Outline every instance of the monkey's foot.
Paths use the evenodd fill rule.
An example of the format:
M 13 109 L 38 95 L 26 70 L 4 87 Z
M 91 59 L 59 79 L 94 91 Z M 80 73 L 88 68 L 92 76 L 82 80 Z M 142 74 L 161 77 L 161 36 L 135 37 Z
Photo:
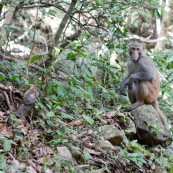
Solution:
M 130 112 L 131 110 L 130 109 L 126 107 L 123 107 L 119 110 L 122 112 Z

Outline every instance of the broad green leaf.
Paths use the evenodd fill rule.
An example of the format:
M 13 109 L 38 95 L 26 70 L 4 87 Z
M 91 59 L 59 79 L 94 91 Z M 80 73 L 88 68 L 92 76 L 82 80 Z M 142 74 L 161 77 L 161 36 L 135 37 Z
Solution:
M 168 60 L 168 62 L 173 62 L 173 56 L 171 56 Z
M 92 125 L 94 122 L 94 120 L 89 116 L 84 114 L 82 115 L 85 120 L 90 124 Z
M 85 90 L 81 87 L 78 87 L 83 93 L 85 97 L 90 98 L 91 98 L 91 95 Z
M 79 53 L 77 54 L 83 57 L 84 57 L 88 56 L 84 53 L 80 51 L 76 52 Z
M 161 17 L 159 12 L 158 9 L 155 9 L 154 12 L 154 16 L 158 19 Z
M 4 80 L 5 79 L 5 75 L 4 74 L 0 72 L 0 80 Z
M 44 10 L 43 8 L 42 11 L 41 11 L 43 16 L 45 16 L 46 12 L 45 8 Z
M 32 57 L 31 56 L 30 63 L 33 63 L 42 59 L 42 55 L 37 55 Z
M 71 119 L 73 119 L 73 116 L 69 114 L 62 112 L 61 111 L 62 118 Z
M 61 118 L 56 117 L 53 119 L 60 124 L 63 125 L 66 123 L 64 122 L 60 119 Z
M 55 58 L 56 57 L 57 57 L 54 62 L 55 63 L 57 63 L 60 59 L 60 57 L 58 56 L 60 52 L 61 49 L 58 47 L 54 47 Z
M 11 144 L 9 140 L 5 140 L 4 143 L 4 150 L 6 151 L 10 151 L 11 149 Z
M 51 112 L 47 112 L 46 115 L 48 118 L 54 117 L 55 113 L 54 115 L 54 112 L 50 111 Z
M 0 77 L 0 81 L 4 80 L 5 79 L 1 74 Z
M 54 52 L 55 50 L 56 55 L 59 55 L 60 51 L 60 48 L 56 47 L 54 47 Z
M 68 53 L 66 58 L 67 60 L 76 61 L 76 55 L 73 53 Z
M 5 158 L 4 159 L 3 155 L 0 154 L 0 170 L 4 170 L 6 167 L 7 166 Z
M 2 140 L 7 139 L 3 136 L 5 135 L 0 134 L 0 140 Z
M 85 149 L 84 148 L 83 152 L 85 160 L 87 161 L 91 159 L 92 159 L 92 157 L 89 152 Z
M 1 3 L 0 4 L 0 9 L 2 9 L 4 5 Z
M 87 8 L 89 4 L 89 2 L 84 2 L 83 6 L 85 7 L 83 8 Z

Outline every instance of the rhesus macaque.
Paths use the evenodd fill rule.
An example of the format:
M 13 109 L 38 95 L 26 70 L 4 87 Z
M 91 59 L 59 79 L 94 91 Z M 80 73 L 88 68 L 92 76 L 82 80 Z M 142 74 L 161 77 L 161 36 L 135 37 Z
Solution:
M 150 58 L 146 56 L 144 48 L 145 47 L 141 44 L 137 43 L 133 43 L 129 45 L 129 51 L 130 57 L 127 63 L 128 74 L 126 78 L 122 81 L 120 88 L 120 92 L 125 95 L 124 91 L 126 86 L 128 86 L 128 96 L 130 100 L 131 104 L 132 105 L 124 110 L 127 111 L 131 111 L 144 104 L 149 104 L 153 105 L 153 106 L 158 113 L 161 120 L 165 128 L 168 130 L 168 127 L 166 118 L 160 109 L 157 101 L 159 93 L 160 87 L 159 78 L 157 70 L 153 62 Z

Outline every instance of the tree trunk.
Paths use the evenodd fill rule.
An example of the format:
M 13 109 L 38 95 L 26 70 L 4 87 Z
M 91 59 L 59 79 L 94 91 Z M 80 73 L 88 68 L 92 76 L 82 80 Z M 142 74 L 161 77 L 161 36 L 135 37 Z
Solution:
M 5 13 L 4 21 L 2 26 L 0 30 L 0 38 L 1 36 L 0 42 L 1 47 L 4 43 L 6 39 L 6 36 L 7 34 L 5 29 L 6 25 L 9 25 L 14 14 L 15 8 L 16 7 L 8 6 L 4 8 L 7 8 L 7 11 Z M 4 15 L 3 13 L 2 15 Z
M 58 29 L 57 33 L 55 35 L 54 42 L 52 46 L 50 47 L 49 54 L 50 52 L 48 59 L 46 61 L 45 66 L 47 67 L 51 65 L 54 60 L 55 59 L 53 54 L 51 53 L 53 53 L 53 49 L 54 47 L 59 45 L 60 43 L 60 39 L 64 29 L 70 17 L 70 16 L 74 10 L 77 3 L 77 0 L 72 0 L 68 10 L 67 11 L 62 20 Z
M 165 11 L 167 12 L 162 15 L 160 19 L 156 19 L 157 36 L 158 42 L 157 40 L 156 47 L 159 51 L 160 50 L 164 49 L 166 46 L 167 45 L 169 45 L 169 40 L 167 38 L 167 29 L 170 25 L 170 22 L 171 18 L 170 20 L 171 14 L 170 5 L 172 2 L 172 0 L 167 0 L 164 2 L 161 1 L 163 0 L 160 0 L 160 5 L 166 6 L 165 7 Z

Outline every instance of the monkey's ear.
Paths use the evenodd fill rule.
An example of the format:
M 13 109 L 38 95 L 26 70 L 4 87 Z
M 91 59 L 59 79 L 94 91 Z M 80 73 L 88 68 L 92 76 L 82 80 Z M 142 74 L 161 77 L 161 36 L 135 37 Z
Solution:
M 131 48 L 134 43 L 130 42 L 132 43 L 129 43 L 128 48 Z

